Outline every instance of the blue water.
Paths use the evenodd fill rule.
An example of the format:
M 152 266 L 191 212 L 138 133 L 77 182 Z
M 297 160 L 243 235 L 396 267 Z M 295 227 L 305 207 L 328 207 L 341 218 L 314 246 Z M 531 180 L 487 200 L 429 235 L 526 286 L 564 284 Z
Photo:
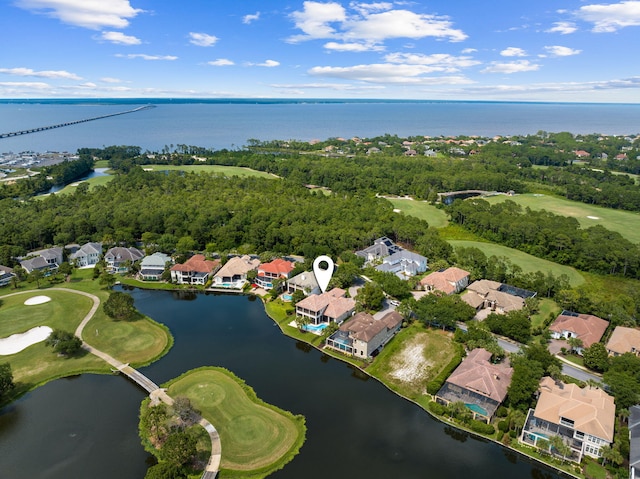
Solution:
M 308 331 L 316 333 L 320 332 L 325 329 L 328 325 L 328 323 L 322 323 L 317 325 L 311 324 L 307 324 L 303 326 L 303 330 L 304 329 Z
M 156 104 L 157 108 L 17 137 L 0 139 L 0 152 L 33 150 L 38 151 L 75 151 L 80 147 L 101 147 L 111 145 L 136 145 L 151 151 L 182 144 L 218 149 L 239 149 L 251 138 L 263 140 L 281 139 L 312 140 L 332 137 L 375 136 L 388 133 L 403 136 L 478 135 L 482 136 L 534 134 L 542 130 L 550 132 L 568 131 L 574 133 L 633 134 L 640 132 L 640 104 L 604 104 L 411 101 L 345 101 L 305 102 L 274 100 L 213 100 L 199 103 L 143 99 L 145 100 L 76 101 L 0 102 L 0 133 L 16 131 L 119 112 L 149 103 Z
M 480 406 L 472 403 L 465 403 L 465 406 L 469 409 L 480 414 L 487 416 L 488 414 L 486 410 Z

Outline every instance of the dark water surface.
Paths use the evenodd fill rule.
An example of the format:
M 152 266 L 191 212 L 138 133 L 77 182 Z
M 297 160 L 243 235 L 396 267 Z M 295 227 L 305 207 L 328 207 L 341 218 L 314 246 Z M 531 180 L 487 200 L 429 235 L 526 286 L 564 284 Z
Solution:
M 359 371 L 283 335 L 265 313 L 261 302 L 245 296 L 202 294 L 180 299 L 178 293 L 134 290 L 132 294 L 140 311 L 167 325 L 175 336 L 175 343 L 168 355 L 141 371 L 159 384 L 195 367 L 213 365 L 226 367 L 243 379 L 266 401 L 306 417 L 307 439 L 299 455 L 282 470 L 272 474 L 271 478 L 348 478 L 352 479 L 415 478 L 534 478 L 555 479 L 561 476 L 499 446 L 455 430 L 433 419 L 424 411 L 392 393 L 379 383 L 362 375 Z M 0 478 L 74 478 L 78 477 L 135 479 L 143 477 L 147 458 L 137 438 L 137 412 L 144 393 L 123 378 L 85 375 L 77 379 L 56 381 L 37 390 L 0 412 Z

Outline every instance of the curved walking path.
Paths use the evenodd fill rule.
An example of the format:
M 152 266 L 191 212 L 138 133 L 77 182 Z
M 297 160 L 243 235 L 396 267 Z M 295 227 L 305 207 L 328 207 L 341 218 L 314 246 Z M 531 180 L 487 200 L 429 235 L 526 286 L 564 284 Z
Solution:
M 82 335 L 84 328 L 93 317 L 97 311 L 100 305 L 100 299 L 96 296 L 90 293 L 66 288 L 49 288 L 43 291 L 61 291 L 75 293 L 92 299 L 93 305 L 76 329 L 75 335 L 82 340 L 82 348 L 94 355 L 99 357 L 116 369 L 127 376 L 147 391 L 153 404 L 157 404 L 161 402 L 171 406 L 175 401 L 166 392 L 166 390 L 161 388 L 140 372 L 128 365 L 123 363 L 109 355 L 91 346 L 83 340 Z M 198 423 L 208 432 L 211 442 L 211 454 L 208 462 L 203 472 L 202 479 L 215 479 L 220 468 L 221 456 L 221 444 L 219 434 L 215 428 L 209 421 L 198 415 Z M 35 292 L 36 291 L 26 291 L 8 294 L 2 297 L 6 297 Z

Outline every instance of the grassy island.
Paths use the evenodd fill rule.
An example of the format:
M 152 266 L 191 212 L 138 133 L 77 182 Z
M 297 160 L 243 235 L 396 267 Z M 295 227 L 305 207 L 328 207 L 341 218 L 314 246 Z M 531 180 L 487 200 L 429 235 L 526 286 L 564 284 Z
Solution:
M 305 439 L 306 429 L 304 417 L 282 410 L 259 399 L 252 388 L 228 370 L 217 367 L 203 367 L 186 373 L 164 385 L 167 389 L 167 393 L 173 398 L 186 397 L 201 416 L 211 422 L 219 432 L 222 449 L 222 461 L 221 466 L 224 477 L 261 478 L 281 468 L 297 454 Z M 148 400 L 142 407 L 148 407 Z

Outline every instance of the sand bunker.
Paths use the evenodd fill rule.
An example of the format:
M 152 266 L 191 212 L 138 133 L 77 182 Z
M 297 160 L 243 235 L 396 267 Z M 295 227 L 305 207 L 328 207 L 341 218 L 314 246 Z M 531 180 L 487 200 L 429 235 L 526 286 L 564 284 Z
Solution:
M 588 219 L 591 219 L 596 220 L 601 219 L 599 217 L 595 216 L 587 216 Z
M 42 304 L 51 301 L 51 298 L 47 296 L 36 296 L 26 300 L 23 305 L 33 305 Z
M 8 355 L 15 354 L 34 344 L 41 342 L 48 338 L 52 331 L 51 327 L 45 326 L 38 326 L 26 332 L 15 334 L 5 338 L 0 338 L 0 355 Z

